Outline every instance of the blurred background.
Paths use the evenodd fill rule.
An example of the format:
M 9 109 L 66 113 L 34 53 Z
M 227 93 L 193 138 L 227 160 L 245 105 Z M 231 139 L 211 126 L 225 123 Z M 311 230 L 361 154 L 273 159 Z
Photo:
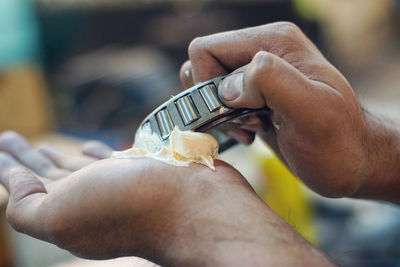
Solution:
M 187 59 L 187 46 L 197 36 L 284 20 L 296 23 L 321 50 L 324 54 L 349 80 L 365 109 L 396 119 L 400 117 L 400 0 L 394 0 L 214 0 L 35 0 L 0 0 L 0 131 L 12 129 L 21 133 L 34 143 L 45 141 L 56 145 L 72 153 L 79 152 L 80 144 L 86 139 L 98 139 L 119 150 L 132 146 L 134 132 L 143 118 L 157 106 L 182 90 L 178 77 L 179 66 Z M 247 177 L 263 199 L 302 234 L 342 266 L 389 266 L 400 265 L 400 208 L 389 204 L 359 200 L 331 200 L 317 196 L 308 190 L 291 174 L 262 141 L 258 140 L 249 147 L 239 145 L 223 154 L 222 158 L 231 163 Z M 0 190 L 0 266 L 78 266 L 78 261 L 69 253 L 49 244 L 18 234 L 7 225 L 4 213 L 7 201 L 7 193 Z M 89 266 L 90 262 L 81 262 L 81 266 Z

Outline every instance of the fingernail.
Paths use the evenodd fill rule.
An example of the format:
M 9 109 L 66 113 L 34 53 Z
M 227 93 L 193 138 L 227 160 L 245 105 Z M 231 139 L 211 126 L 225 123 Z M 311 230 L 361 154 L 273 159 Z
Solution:
M 219 87 L 219 91 L 220 95 L 223 99 L 228 101 L 232 101 L 238 98 L 241 94 L 243 90 L 243 73 L 238 73 L 227 76 L 220 84 Z
M 188 69 L 187 68 L 184 72 L 184 74 L 187 78 L 191 76 L 190 70 Z

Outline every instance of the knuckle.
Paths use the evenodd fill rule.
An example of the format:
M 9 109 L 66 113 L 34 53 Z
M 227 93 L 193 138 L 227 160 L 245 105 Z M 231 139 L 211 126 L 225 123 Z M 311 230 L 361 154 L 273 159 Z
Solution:
M 246 71 L 246 76 L 244 85 L 246 88 L 245 93 L 246 101 L 251 104 L 252 107 L 262 107 L 266 104 L 264 95 L 267 87 L 268 87 L 266 83 L 274 75 L 275 61 L 275 56 L 268 52 L 264 51 L 259 51 L 254 57 L 251 63 Z
M 254 57 L 255 66 L 259 69 L 270 68 L 272 67 L 275 59 L 274 55 L 268 52 L 264 51 L 259 51 Z
M 271 53 L 263 51 L 259 51 L 254 57 L 249 72 L 249 78 L 251 82 L 252 82 L 255 87 L 260 86 L 267 77 L 268 76 L 270 76 L 274 69 L 275 62 L 275 58 Z
M 291 22 L 279 22 L 275 24 L 275 25 L 277 29 L 282 36 L 291 37 L 295 36 L 302 32 L 300 28 L 295 24 Z
M 205 41 L 206 37 L 198 37 L 194 39 L 193 39 L 189 45 L 188 50 L 189 58 L 190 58 L 197 55 L 202 53 L 204 51 L 205 47 Z

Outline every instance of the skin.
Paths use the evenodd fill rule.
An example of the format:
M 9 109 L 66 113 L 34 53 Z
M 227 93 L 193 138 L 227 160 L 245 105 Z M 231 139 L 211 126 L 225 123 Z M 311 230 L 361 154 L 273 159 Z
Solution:
M 52 147 L 43 147 L 37 152 L 18 134 L 9 132 L 0 136 L 0 182 L 11 192 L 7 212 L 8 219 L 16 230 L 53 243 L 81 257 L 101 259 L 123 256 L 139 256 L 163 265 L 186 266 L 253 266 L 280 265 L 323 266 L 332 264 L 322 253 L 315 249 L 258 198 L 241 174 L 225 163 L 217 161 L 215 173 L 202 165 L 192 164 L 187 168 L 171 166 L 151 159 L 105 159 L 98 162 L 94 159 L 107 157 L 110 151 L 104 145 L 93 143 L 86 146 L 84 151 L 87 156 L 74 157 L 66 155 Z M 318 193 L 333 197 L 353 196 L 373 198 L 399 202 L 400 172 L 399 132 L 397 127 L 391 123 L 364 113 L 357 101 L 349 82 L 321 54 L 318 50 L 295 25 L 288 23 L 276 23 L 237 31 L 222 33 L 196 39 L 189 46 L 189 61 L 182 67 L 181 78 L 185 87 L 224 74 L 232 73 L 220 86 L 219 91 L 226 104 L 232 107 L 262 108 L 268 106 L 271 110 L 270 123 L 253 128 L 246 126 L 232 134 L 237 138 L 249 143 L 256 132 L 266 139 L 283 158 L 294 172 Z
M 34 150 L 23 137 L 13 132 L 5 132 L 0 137 L 0 181 L 11 192 L 7 210 L 7 217 L 11 225 L 18 231 L 55 244 L 80 257 L 92 259 L 106 259 L 124 256 L 138 256 L 165 266 L 240 266 L 290 265 L 327 266 L 333 265 L 324 255 L 305 240 L 259 198 L 242 175 L 229 165 L 221 161 L 216 162 L 216 172 L 200 164 L 192 164 L 188 167 L 177 167 L 147 158 L 125 159 L 97 159 L 109 156 L 111 150 L 99 142 L 86 144 L 83 149 L 85 155 L 79 156 L 68 155 L 47 144 Z
M 251 129 L 244 127 L 232 136 L 245 144 L 251 142 L 255 132 L 263 137 L 285 161 L 291 170 L 312 189 L 322 195 L 330 197 L 354 197 L 378 199 L 400 203 L 400 127 L 385 119 L 378 119 L 364 111 L 358 102 L 350 84 L 338 70 L 328 62 L 314 45 L 295 24 L 285 22 L 280 22 L 241 30 L 220 33 L 195 39 L 188 48 L 189 60 L 182 67 L 180 76 L 184 86 L 189 87 L 196 83 L 218 76 L 230 74 L 219 86 L 219 93 L 225 104 L 231 107 L 260 108 L 267 107 L 271 109 L 270 122 Z

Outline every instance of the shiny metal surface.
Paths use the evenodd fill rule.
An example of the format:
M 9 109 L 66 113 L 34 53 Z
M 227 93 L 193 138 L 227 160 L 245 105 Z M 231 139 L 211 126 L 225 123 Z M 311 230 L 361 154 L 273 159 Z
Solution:
M 218 97 L 218 94 L 216 86 L 213 84 L 209 84 L 199 89 L 200 93 L 200 94 L 205 102 L 210 112 L 212 112 L 218 109 L 222 106 L 222 104 Z
M 239 118 L 250 116 L 253 118 L 268 115 L 268 108 L 258 109 L 233 109 L 226 106 L 221 102 L 218 96 L 218 86 L 225 76 L 221 76 L 197 85 L 184 91 L 161 105 L 145 118 L 140 127 L 150 127 L 153 133 L 157 134 L 166 142 L 168 142 L 168 138 L 174 127 L 178 126 L 180 130 L 190 130 L 204 132 L 208 132 L 216 138 L 220 146 L 220 152 L 224 151 L 236 143 L 226 132 L 239 128 L 245 120 Z
M 174 126 L 168 111 L 166 108 L 160 111 L 156 114 L 156 118 L 158 125 L 160 129 L 161 135 L 162 138 L 165 139 L 169 136 L 172 131 Z
M 179 98 L 176 102 L 177 107 L 185 125 L 185 126 L 188 125 L 198 119 L 199 119 L 199 116 L 196 108 L 194 105 L 192 100 L 190 96 L 186 96 Z

